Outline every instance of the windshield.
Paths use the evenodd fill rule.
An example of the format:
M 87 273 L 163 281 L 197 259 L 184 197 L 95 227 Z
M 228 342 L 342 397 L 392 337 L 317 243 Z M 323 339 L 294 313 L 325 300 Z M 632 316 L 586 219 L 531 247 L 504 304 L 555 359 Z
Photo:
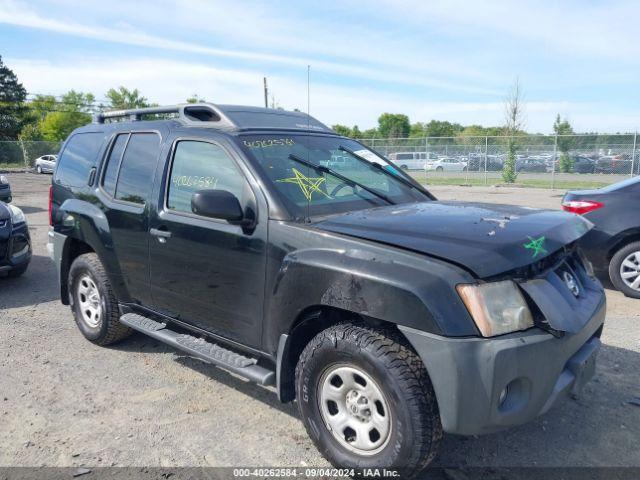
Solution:
M 241 148 L 255 161 L 291 210 L 298 216 L 324 215 L 368 208 L 384 205 L 430 200 L 426 194 L 408 184 L 406 178 L 389 162 L 355 141 L 341 137 L 305 135 L 266 135 L 245 135 L 238 137 Z M 376 163 L 384 168 L 373 168 L 372 163 Z M 319 169 L 313 165 L 326 168 Z

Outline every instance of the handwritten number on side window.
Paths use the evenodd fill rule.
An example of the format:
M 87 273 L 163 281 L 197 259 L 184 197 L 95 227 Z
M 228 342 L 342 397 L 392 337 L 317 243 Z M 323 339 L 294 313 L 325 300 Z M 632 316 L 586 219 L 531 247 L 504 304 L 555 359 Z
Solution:
M 183 176 L 172 177 L 172 182 L 175 187 L 189 187 L 207 189 L 215 189 L 217 184 L 217 178 L 210 176 Z
M 273 138 L 271 139 L 254 140 L 250 141 L 244 140 L 243 142 L 245 146 L 252 149 L 259 148 L 267 148 L 281 146 L 294 146 L 294 140 L 290 138 Z

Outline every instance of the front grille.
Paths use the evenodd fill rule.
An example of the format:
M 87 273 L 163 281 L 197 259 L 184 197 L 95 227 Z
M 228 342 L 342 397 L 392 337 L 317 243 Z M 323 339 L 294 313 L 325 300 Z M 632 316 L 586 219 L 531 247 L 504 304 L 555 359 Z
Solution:
M 8 184 L 0 184 L 0 190 L 9 189 L 10 187 L 10 185 Z
M 6 256 L 9 244 L 8 240 L 4 242 L 0 242 L 0 261 L 4 260 Z
M 581 262 L 577 253 L 576 252 L 576 245 L 575 242 L 565 246 L 559 250 L 536 262 L 518 269 L 514 271 L 515 278 L 522 279 L 529 279 L 543 275 L 551 269 L 558 268 L 562 263 L 571 259 L 572 262 Z

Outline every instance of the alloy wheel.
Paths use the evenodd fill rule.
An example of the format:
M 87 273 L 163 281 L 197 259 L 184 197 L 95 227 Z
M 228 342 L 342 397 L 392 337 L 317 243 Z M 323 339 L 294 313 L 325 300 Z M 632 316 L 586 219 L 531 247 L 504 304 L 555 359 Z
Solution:
M 630 288 L 637 291 L 640 291 L 640 251 L 636 252 L 633 252 L 624 259 L 620 267 L 620 276 L 623 282 Z

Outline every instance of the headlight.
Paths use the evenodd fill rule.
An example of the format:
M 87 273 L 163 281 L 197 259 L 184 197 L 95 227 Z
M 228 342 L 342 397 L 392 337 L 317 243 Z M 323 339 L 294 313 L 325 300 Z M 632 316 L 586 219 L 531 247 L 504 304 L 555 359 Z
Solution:
M 533 317 L 522 294 L 514 282 L 510 281 L 497 282 L 475 285 L 458 285 L 456 288 L 465 305 L 484 338 L 527 329 L 533 326 Z
M 0 175 L 0 184 L 7 184 L 9 183 L 8 178 L 4 175 Z
M 26 220 L 25 216 L 23 212 L 20 208 L 13 206 L 15 205 L 8 204 L 8 206 L 11 212 L 12 222 L 14 224 L 16 224 L 26 222 Z

